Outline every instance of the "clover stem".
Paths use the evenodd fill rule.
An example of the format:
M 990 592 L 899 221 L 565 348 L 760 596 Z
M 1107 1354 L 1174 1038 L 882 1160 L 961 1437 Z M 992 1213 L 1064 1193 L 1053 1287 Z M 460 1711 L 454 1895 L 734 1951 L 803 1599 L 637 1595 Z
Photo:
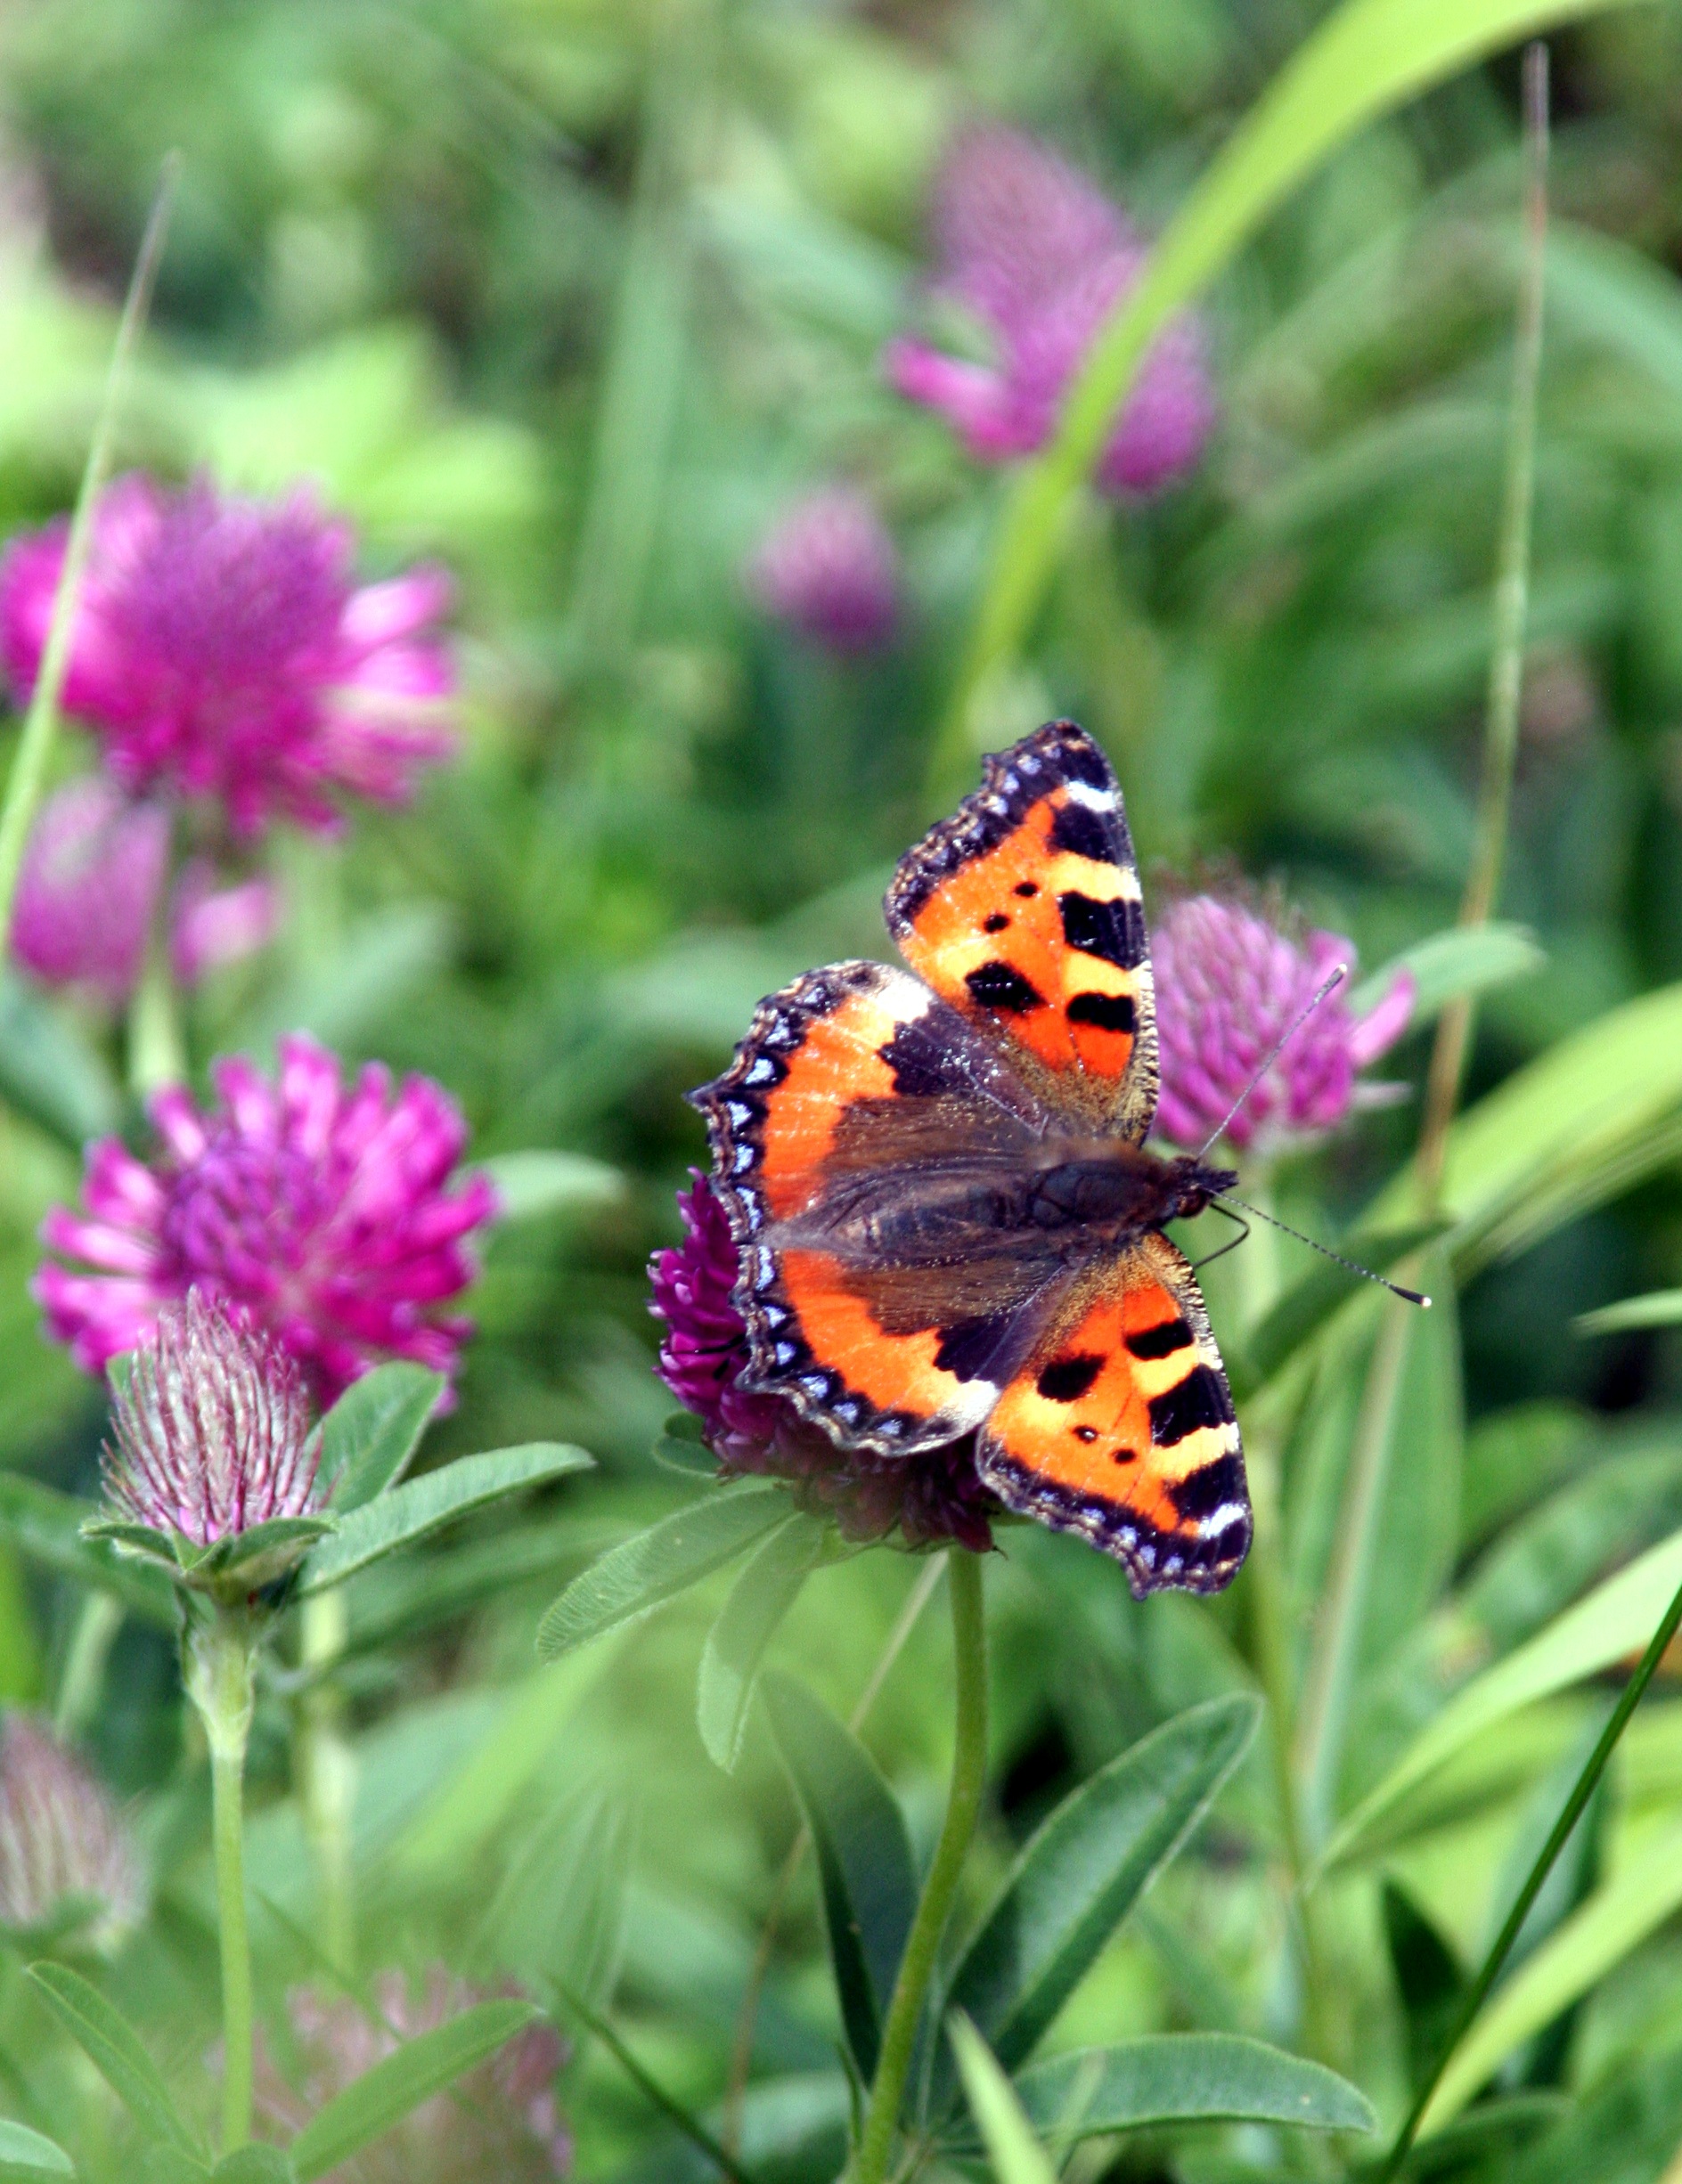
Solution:
M 344 1699 L 335 1673 L 345 1647 L 347 1622 L 343 1593 L 332 1588 L 306 1599 L 301 1614 L 300 1663 L 313 1676 L 299 1701 L 296 1750 L 306 1830 L 314 1858 L 322 1920 L 322 1942 L 327 1954 L 343 1973 L 355 1969 L 355 1934 L 351 1851 L 351 1826 L 355 1789 L 355 1757 L 345 1734 Z
M 902 1956 L 886 2022 L 856 2164 L 855 2184 L 885 2184 L 923 2009 L 977 1820 L 985 1781 L 987 1737 L 986 1651 L 980 1561 L 968 1550 L 954 1545 L 948 1553 L 955 1661 L 955 1737 L 951 1778 L 945 1819 Z
M 245 1895 L 242 1792 L 244 1767 L 254 1704 L 255 1644 L 249 1615 L 238 1608 L 217 1606 L 189 1627 L 185 1648 L 185 1686 L 204 1725 L 211 1767 L 214 1854 L 220 1944 L 225 2055 L 221 2150 L 227 2155 L 245 2145 L 250 2138 L 254 2053 L 253 1987 Z

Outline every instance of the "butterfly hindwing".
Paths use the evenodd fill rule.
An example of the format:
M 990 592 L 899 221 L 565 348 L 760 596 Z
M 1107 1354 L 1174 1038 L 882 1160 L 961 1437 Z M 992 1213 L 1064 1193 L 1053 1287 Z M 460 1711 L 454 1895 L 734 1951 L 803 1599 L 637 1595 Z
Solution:
M 1058 721 L 986 762 L 983 786 L 902 860 L 885 903 L 887 925 L 907 961 L 942 998 L 1026 1052 L 1065 1105 L 1139 1143 L 1147 1136 L 1155 1110 L 1157 1067 L 1154 991 L 1139 877 L 1120 791 L 1103 752 L 1077 726 Z
M 716 1183 L 742 1257 L 735 1300 L 747 1326 L 751 1362 L 743 1387 L 785 1397 L 843 1445 L 904 1453 L 948 1441 L 979 1424 L 1039 1331 L 1035 1308 L 1056 1268 L 1004 1238 L 990 1257 L 951 1247 L 976 1193 L 1017 1171 L 1034 1135 L 1034 1104 L 995 1053 L 915 977 L 862 961 L 815 971 L 763 1003 L 728 1072 L 691 1096 L 708 1118 Z
M 1074 1531 L 1122 1562 L 1137 1596 L 1164 1586 L 1211 1592 L 1230 1581 L 1248 1549 L 1252 1523 L 1239 1435 L 1225 1375 L 1194 1274 L 1180 1252 L 1161 1235 L 1148 1235 L 1093 1277 L 1077 1311 L 1065 1318 L 1001 1394 L 980 1441 L 981 1474 L 1007 1506 L 1057 1529 Z

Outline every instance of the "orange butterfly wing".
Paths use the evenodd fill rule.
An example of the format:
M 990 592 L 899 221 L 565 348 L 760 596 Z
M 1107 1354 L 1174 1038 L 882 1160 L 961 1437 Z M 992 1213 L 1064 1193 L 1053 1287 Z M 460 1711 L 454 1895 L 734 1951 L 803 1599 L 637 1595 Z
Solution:
M 1008 1506 L 1053 1528 L 1076 1532 L 1123 1563 L 1136 1597 L 1163 1586 L 1212 1592 L 1229 1582 L 1248 1551 L 1252 1520 L 1239 1435 L 1226 1378 L 1192 1268 L 1165 1236 L 1150 1235 L 1095 1276 L 1089 1295 L 1003 1390 L 981 1438 L 979 1462 L 983 1478 Z
M 945 1001 L 1025 1052 L 1057 1104 L 1075 1117 L 1142 1144 L 1155 1115 L 1158 1080 L 1154 990 L 1138 871 L 1120 791 L 1102 750 L 1074 724 L 1058 721 L 985 762 L 983 786 L 902 860 L 885 902 L 886 923 L 907 961 Z

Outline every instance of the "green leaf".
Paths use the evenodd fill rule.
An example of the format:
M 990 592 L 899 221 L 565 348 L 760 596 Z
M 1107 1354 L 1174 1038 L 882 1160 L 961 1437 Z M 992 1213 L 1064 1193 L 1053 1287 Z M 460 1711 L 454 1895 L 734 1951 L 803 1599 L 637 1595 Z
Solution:
M 1577 1602 L 1532 1639 L 1466 1683 L 1418 1736 L 1392 1769 L 1344 1821 L 1328 1844 L 1322 1863 L 1328 1868 L 1356 1856 L 1400 1801 L 1442 1765 L 1524 1706 L 1577 1684 L 1645 1647 L 1682 1580 L 1682 1531 L 1663 1541 Z
M 176 1623 L 173 1583 L 160 1571 L 141 1566 L 86 1533 L 86 1528 L 101 1520 L 100 1505 L 60 1493 L 12 1472 L 0 1471 L 0 1535 L 45 1567 L 85 1585 L 105 1591 L 147 1620 L 171 1630 Z
M 110 1071 L 94 1049 L 61 1015 L 8 970 L 0 971 L 0 1098 L 78 1153 L 88 1139 L 113 1134 L 123 1118 L 121 1094 Z
M 1039 2139 L 1008 2078 L 970 2021 L 960 2012 L 953 2012 L 949 2021 L 949 2033 L 971 2110 L 980 2131 L 998 2184 L 1056 2184 L 1056 2170 Z
M 1426 2135 L 1456 2115 L 1512 2053 L 1580 1998 L 1682 1905 L 1682 1833 L 1671 1829 L 1626 1864 L 1523 1961 L 1495 1992 L 1445 2069 L 1421 2126 Z
M 344 2163 L 437 2093 L 494 2054 L 507 2041 L 538 2019 L 541 2013 L 529 2004 L 510 1998 L 475 2005 L 445 2025 L 409 2041 L 328 2102 L 294 2139 L 290 2149 L 298 2184 L 306 2184 Z
M 1069 509 L 1098 462 L 1115 417 L 1155 337 L 1229 263 L 1262 224 L 1335 151 L 1367 124 L 1482 57 L 1549 25 L 1602 12 L 1617 0 L 1343 0 L 1299 47 L 1229 138 L 1161 235 L 1139 280 L 1090 346 L 1050 445 L 1017 477 L 993 553 L 960 684 L 935 759 L 939 787 L 971 763 L 974 699 L 1001 674 L 1024 641 L 1046 592 L 1069 526 Z
M 37 1963 L 26 1971 L 45 2002 L 119 2096 L 146 2138 L 196 2161 L 201 2158 L 201 2147 L 178 2114 L 161 2075 L 135 2031 L 112 2004 L 82 1976 L 60 1964 Z
M 389 1490 L 347 1514 L 334 1535 L 312 1554 L 303 1569 L 298 1591 L 306 1596 L 340 1582 L 383 1557 L 413 1544 L 445 1525 L 510 1495 L 593 1465 L 593 1460 L 584 1450 L 560 1444 L 536 1443 L 462 1458 Z
M 70 2157 L 51 2139 L 17 2122 L 0 2119 L 0 2179 L 52 2176 L 74 2177 L 75 2168 Z
M 551 1606 L 539 1627 L 539 1655 L 549 1660 L 663 1604 L 725 1565 L 788 1513 L 788 1501 L 780 1487 L 755 1485 L 715 1490 L 610 1550 L 570 1583 Z
M 202 1560 L 200 1573 L 220 1591 L 233 1588 L 248 1593 L 257 1591 L 295 1568 L 313 1547 L 337 1529 L 334 1517 L 325 1515 L 273 1518 L 223 1541 Z
M 587 1213 L 617 1202 L 625 1194 L 625 1180 L 615 1168 L 583 1154 L 559 1151 L 528 1150 L 494 1155 L 477 1164 L 494 1184 L 498 1194 L 497 1224 L 505 1225 L 543 1218 L 558 1212 Z
M 1580 1316 L 1573 1322 L 1578 1332 L 1585 1336 L 1682 1324 L 1682 1289 L 1671 1289 L 1629 1298 Z
M 1358 1017 L 1366 1015 L 1384 998 L 1398 977 L 1406 974 L 1415 981 L 1416 997 L 1408 1028 L 1415 1031 L 1433 1019 L 1449 1000 L 1481 993 L 1540 969 L 1547 958 L 1529 929 L 1511 922 L 1495 921 L 1478 927 L 1449 927 L 1412 945 L 1359 983 L 1349 998 L 1349 1007 Z
M 1376 2117 L 1362 2092 L 1331 2070 L 1247 2037 L 1228 2033 L 1190 2033 L 1145 2037 L 1106 2047 L 1059 2055 L 1022 2071 L 1016 2088 L 1032 2127 L 1054 2145 L 1114 2131 L 1174 2123 L 1240 2121 L 1283 2124 L 1319 2131 L 1373 2131 Z
M 992 1907 L 958 1963 L 950 2001 L 972 2018 L 1007 2069 L 1023 2064 L 1151 1878 L 1179 1849 L 1248 1747 L 1259 1719 L 1259 1704 L 1249 1695 L 1233 1695 L 1190 1709 L 1151 1733 L 1090 1778 L 1056 1809 L 1025 1846 Z
M 290 2155 L 281 2147 L 255 2142 L 228 2155 L 217 2163 L 212 2173 L 216 2184 L 296 2184 L 297 2173 Z
M 700 1660 L 698 1691 L 698 1724 L 703 1744 L 714 1763 L 728 1773 L 736 1764 L 761 1661 L 771 1641 L 822 1552 L 828 1528 L 818 1518 L 796 1512 L 762 1541 L 739 1575 L 725 1606 L 709 1633 Z
M 447 1384 L 445 1376 L 405 1361 L 380 1365 L 351 1384 L 323 1420 L 320 1471 L 335 1513 L 341 1516 L 375 1499 L 395 1483 L 409 1463 Z
M 804 1685 L 783 1675 L 765 1678 L 766 1706 L 780 1750 L 793 1781 L 816 1849 L 829 1952 L 842 2016 L 854 2064 L 867 2083 L 875 2074 L 880 2033 L 919 1899 L 917 1878 L 903 1814 L 871 1757 L 853 1734 Z

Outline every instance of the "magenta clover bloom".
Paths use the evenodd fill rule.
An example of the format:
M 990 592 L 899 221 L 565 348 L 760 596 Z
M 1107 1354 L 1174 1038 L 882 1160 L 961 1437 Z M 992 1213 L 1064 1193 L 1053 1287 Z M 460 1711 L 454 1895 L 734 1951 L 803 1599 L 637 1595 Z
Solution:
M 313 1437 L 302 1375 L 296 1361 L 273 1339 L 252 1329 L 242 1308 L 196 1288 L 160 1308 L 153 1329 L 111 1381 L 111 1437 L 102 1454 L 106 1497 L 118 1518 L 200 1548 L 211 1547 L 275 1519 L 311 1515 L 318 1509 L 318 1440 Z
M 989 1518 L 998 1506 L 976 1474 L 974 1436 L 904 1457 L 843 1450 L 780 1397 L 751 1394 L 737 1384 L 749 1360 L 745 1324 L 731 1298 L 740 1267 L 725 1215 L 706 1176 L 692 1170 L 692 1186 L 677 1200 L 686 1232 L 681 1244 L 656 1253 L 650 1262 L 651 1312 L 666 1325 L 657 1369 L 671 1392 L 701 1422 L 705 1440 L 727 1476 L 771 1475 L 788 1481 L 804 1505 L 833 1512 L 843 1532 L 852 1538 L 877 1539 L 897 1527 L 907 1542 L 917 1546 L 955 1541 L 978 1552 L 992 1544 Z
M 111 1797 L 76 1752 L 61 1741 L 45 1720 L 12 1711 L 0 1730 L 0 1926 L 12 1932 L 39 1935 L 70 1922 L 77 1940 L 101 1954 L 115 1950 L 143 1917 L 148 1895 L 144 1872 L 136 1843 Z
M 101 498 L 77 610 L 64 705 L 103 739 L 109 770 L 129 793 L 216 800 L 236 836 L 252 838 L 279 817 L 323 831 L 339 823 L 336 797 L 347 793 L 392 804 L 409 796 L 420 767 L 447 756 L 453 746 L 445 715 L 454 680 L 448 648 L 432 627 L 450 602 L 449 578 L 430 567 L 358 590 L 351 578 L 352 533 L 301 492 L 277 502 L 220 494 L 204 480 L 175 493 L 138 474 L 116 481 Z M 27 697 L 37 673 L 63 558 L 68 526 L 62 521 L 14 541 L 0 564 L 0 658 L 20 698 Z
M 150 1110 L 163 1145 L 149 1165 L 113 1137 L 89 1148 L 81 1213 L 55 1207 L 42 1226 L 43 1241 L 77 1265 L 44 1264 L 32 1284 L 53 1336 L 91 1373 L 151 1335 L 163 1305 L 197 1285 L 239 1306 L 297 1361 L 322 1408 L 375 1363 L 403 1357 L 451 1373 L 471 1323 L 437 1311 L 471 1281 L 476 1268 L 464 1240 L 495 1212 L 494 1187 L 480 1174 L 450 1186 L 467 1137 L 461 1113 L 437 1083 L 412 1076 L 394 1091 L 388 1072 L 370 1063 L 346 1087 L 338 1059 L 305 1036 L 281 1040 L 278 1080 L 272 1083 L 245 1057 L 223 1060 L 211 1072 L 217 1098 L 204 1110 L 179 1086 L 155 1095 Z
M 766 613 L 821 648 L 841 656 L 882 650 L 892 640 L 901 615 L 898 550 L 870 500 L 856 489 L 837 485 L 813 491 L 788 509 L 768 533 L 747 567 L 748 588 Z
M 132 803 L 105 778 L 92 776 L 73 781 L 45 800 L 24 849 L 15 901 L 12 947 L 19 962 L 44 984 L 84 986 L 113 1005 L 127 999 L 138 980 L 159 900 L 166 881 L 169 843 L 169 817 L 159 804 Z
M 1216 1129 L 1270 1048 L 1339 962 L 1354 968 L 1355 952 L 1348 940 L 1319 929 L 1294 933 L 1235 897 L 1203 894 L 1175 900 L 1155 926 L 1153 941 L 1162 1084 L 1155 1129 L 1172 1143 L 1195 1151 Z M 1335 990 L 1293 1037 L 1225 1130 L 1233 1146 L 1271 1152 L 1337 1127 L 1368 1090 L 1356 1079 L 1406 1031 L 1415 1002 L 1415 982 L 1404 972 L 1368 1015 L 1357 1018 L 1347 1003 L 1346 986 Z
M 262 950 L 275 937 L 280 926 L 283 905 L 280 889 L 264 875 L 226 886 L 218 886 L 216 868 L 207 859 L 194 858 L 185 865 L 175 889 L 170 924 L 170 962 L 175 977 L 181 985 L 193 987 L 211 973 Z
M 991 126 L 960 135 L 944 164 L 936 185 L 933 223 L 938 265 L 931 292 L 977 321 L 992 346 L 987 363 L 955 356 L 919 338 L 892 343 L 884 360 L 891 382 L 905 396 L 945 415 L 977 460 L 996 463 L 1034 452 L 1050 437 L 1066 394 L 1099 328 L 1139 278 L 1148 248 L 1119 209 L 1061 159 L 1023 134 Z M 1164 330 L 1148 352 L 1111 434 L 1096 479 L 1102 490 L 1115 495 L 1152 495 L 1192 467 L 1203 453 L 1217 414 L 1200 329 L 1196 319 L 1182 316 Z

